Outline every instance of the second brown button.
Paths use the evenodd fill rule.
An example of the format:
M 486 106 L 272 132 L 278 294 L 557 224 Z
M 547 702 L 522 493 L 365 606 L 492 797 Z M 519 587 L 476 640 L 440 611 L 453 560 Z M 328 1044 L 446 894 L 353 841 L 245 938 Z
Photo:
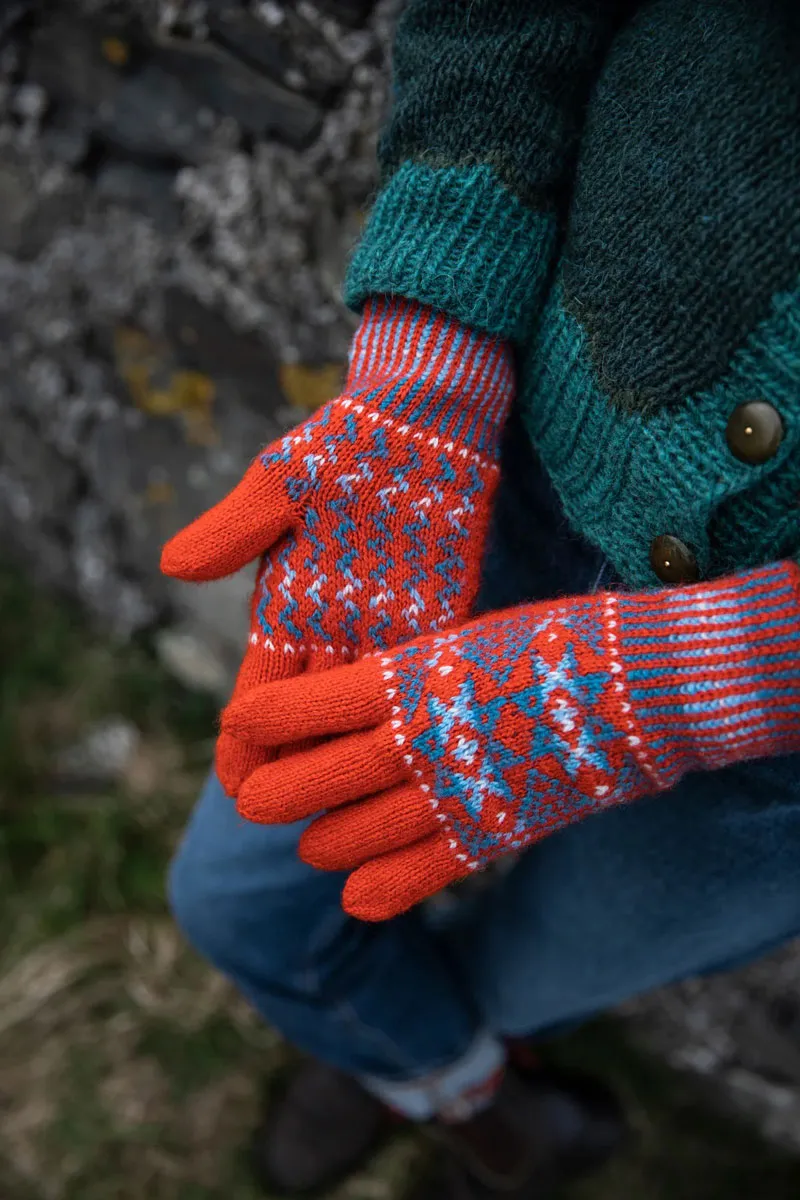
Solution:
M 679 539 L 671 535 L 663 535 L 654 539 L 651 546 L 650 559 L 653 570 L 660 581 L 666 584 L 680 584 L 696 582 L 700 576 L 697 559 L 690 549 Z
M 783 439 L 783 423 L 780 415 L 774 407 L 765 401 L 757 400 L 739 405 L 732 413 L 727 424 L 726 435 L 728 445 L 733 455 L 741 461 L 751 465 L 760 465 L 770 460 L 777 452 Z

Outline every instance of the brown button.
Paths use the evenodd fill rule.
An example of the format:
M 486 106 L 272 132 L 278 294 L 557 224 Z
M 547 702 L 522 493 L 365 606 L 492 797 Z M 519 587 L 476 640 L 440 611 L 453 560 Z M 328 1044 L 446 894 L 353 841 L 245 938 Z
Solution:
M 728 445 L 733 455 L 741 461 L 753 465 L 763 464 L 773 458 L 780 446 L 783 439 L 784 429 L 781 416 L 773 406 L 764 401 L 751 401 L 738 406 L 731 415 L 727 425 L 726 436 Z
M 689 548 L 679 539 L 670 535 L 663 535 L 654 539 L 650 553 L 650 561 L 654 571 L 661 582 L 668 584 L 682 584 L 696 582 L 700 576 L 697 560 Z

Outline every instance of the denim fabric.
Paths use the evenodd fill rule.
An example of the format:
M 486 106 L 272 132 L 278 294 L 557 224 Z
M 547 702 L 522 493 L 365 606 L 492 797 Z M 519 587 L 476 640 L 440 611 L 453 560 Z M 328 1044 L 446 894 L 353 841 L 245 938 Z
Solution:
M 595 816 L 533 847 L 486 888 L 457 906 L 442 929 L 422 910 L 375 927 L 344 916 L 339 904 L 342 876 L 315 871 L 298 860 L 296 848 L 301 826 L 257 827 L 242 821 L 212 775 L 193 815 L 171 870 L 170 896 L 177 919 L 197 948 L 232 979 L 264 1017 L 300 1048 L 352 1073 L 372 1079 L 374 1088 L 391 1100 L 391 1083 L 436 1077 L 446 1092 L 448 1074 L 463 1079 L 464 1064 L 478 1060 L 488 1070 L 497 1052 L 487 1034 L 518 1035 L 581 1019 L 647 988 L 746 959 L 800 931 L 800 759 L 794 756 L 688 778 L 671 793 Z M 505 440 L 503 477 L 479 603 L 483 609 L 614 585 L 599 554 L 568 529 L 554 494 L 515 418 Z

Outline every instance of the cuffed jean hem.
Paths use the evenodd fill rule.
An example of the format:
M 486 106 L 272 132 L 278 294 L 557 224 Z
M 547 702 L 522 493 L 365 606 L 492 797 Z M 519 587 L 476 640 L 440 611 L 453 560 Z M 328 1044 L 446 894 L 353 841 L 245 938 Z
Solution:
M 444 1110 L 453 1108 L 461 1097 L 485 1084 L 504 1065 L 506 1054 L 504 1045 L 485 1030 L 478 1035 L 465 1054 L 451 1064 L 439 1070 L 405 1082 L 387 1080 L 370 1076 L 361 1076 L 360 1081 L 364 1087 L 395 1111 L 413 1121 L 429 1120 Z

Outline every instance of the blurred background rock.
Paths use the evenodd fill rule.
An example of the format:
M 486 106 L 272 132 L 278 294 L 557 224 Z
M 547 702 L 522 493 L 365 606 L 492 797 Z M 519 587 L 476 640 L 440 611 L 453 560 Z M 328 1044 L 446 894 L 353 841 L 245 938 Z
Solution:
M 185 681 L 223 693 L 240 654 L 245 580 L 211 589 L 188 590 L 157 578 L 157 550 L 166 535 L 223 494 L 258 449 L 338 390 L 353 323 L 338 297 L 344 264 L 375 181 L 375 140 L 385 93 L 384 53 L 393 3 L 353 0 L 186 3 L 24 0 L 0 8 L 0 213 L 0 378 L 3 436 L 0 452 L 0 534 L 23 553 L 39 578 L 75 595 L 100 624 L 119 636 L 157 627 L 160 652 Z
M 186 985 L 184 951 L 164 916 L 160 871 L 210 755 L 214 702 L 225 693 L 241 653 L 249 578 L 193 590 L 160 578 L 156 565 L 162 540 L 229 489 L 257 449 L 339 391 L 353 322 L 338 296 L 343 270 L 376 182 L 375 143 L 386 98 L 386 53 L 398 0 L 1 0 L 0 5 L 0 537 L 5 561 L 21 564 L 35 591 L 4 575 L 0 616 L 5 723 L 0 738 L 0 797 L 5 825 L 6 968 L 0 982 L 0 1093 L 13 1137 L 13 1185 L 0 1182 L 3 1197 L 210 1196 L 183 1167 L 211 1126 L 236 1140 L 220 1115 L 227 1104 L 247 1112 L 257 1080 L 245 1060 L 267 1067 L 283 1054 L 210 973 Z M 800 953 L 792 947 L 740 973 L 679 986 L 630 1004 L 623 1015 L 625 1036 L 701 1086 L 713 1109 L 740 1114 L 775 1146 L 800 1151 Z M 700 1171 L 704 1128 L 680 1086 L 673 1100 L 642 1099 L 627 1067 L 622 1073 L 645 1128 L 642 1174 L 618 1177 L 614 1191 L 581 1191 L 580 1196 L 734 1196 L 733 1179 L 757 1181 L 742 1196 L 800 1195 L 800 1182 L 741 1135 L 735 1169 L 720 1166 L 719 1187 Z M 69 1167 L 70 1135 L 45 1154 L 35 1138 L 52 1126 L 53 1095 L 77 1072 L 76 1094 L 101 1092 L 139 1138 L 153 1133 L 153 1182 L 122 1191 L 123 1165 L 105 1167 L 117 1184 L 98 1184 L 93 1155 L 125 1154 L 111 1134 Z M 186 1060 L 197 1057 L 192 1133 L 170 1131 L 168 1062 L 187 1025 Z M 357 1184 L 353 1196 L 394 1198 L 393 1167 Z M 78 999 L 95 978 L 110 1007 L 98 1026 Z M 684 1163 L 673 1190 L 665 1164 L 673 1156 Z M 696 1185 L 678 1147 L 697 1155 Z M 205 1046 L 216 1029 L 227 1050 Z M 152 1036 L 156 1050 L 132 1051 Z M 656 1125 L 675 1136 L 662 1145 Z

